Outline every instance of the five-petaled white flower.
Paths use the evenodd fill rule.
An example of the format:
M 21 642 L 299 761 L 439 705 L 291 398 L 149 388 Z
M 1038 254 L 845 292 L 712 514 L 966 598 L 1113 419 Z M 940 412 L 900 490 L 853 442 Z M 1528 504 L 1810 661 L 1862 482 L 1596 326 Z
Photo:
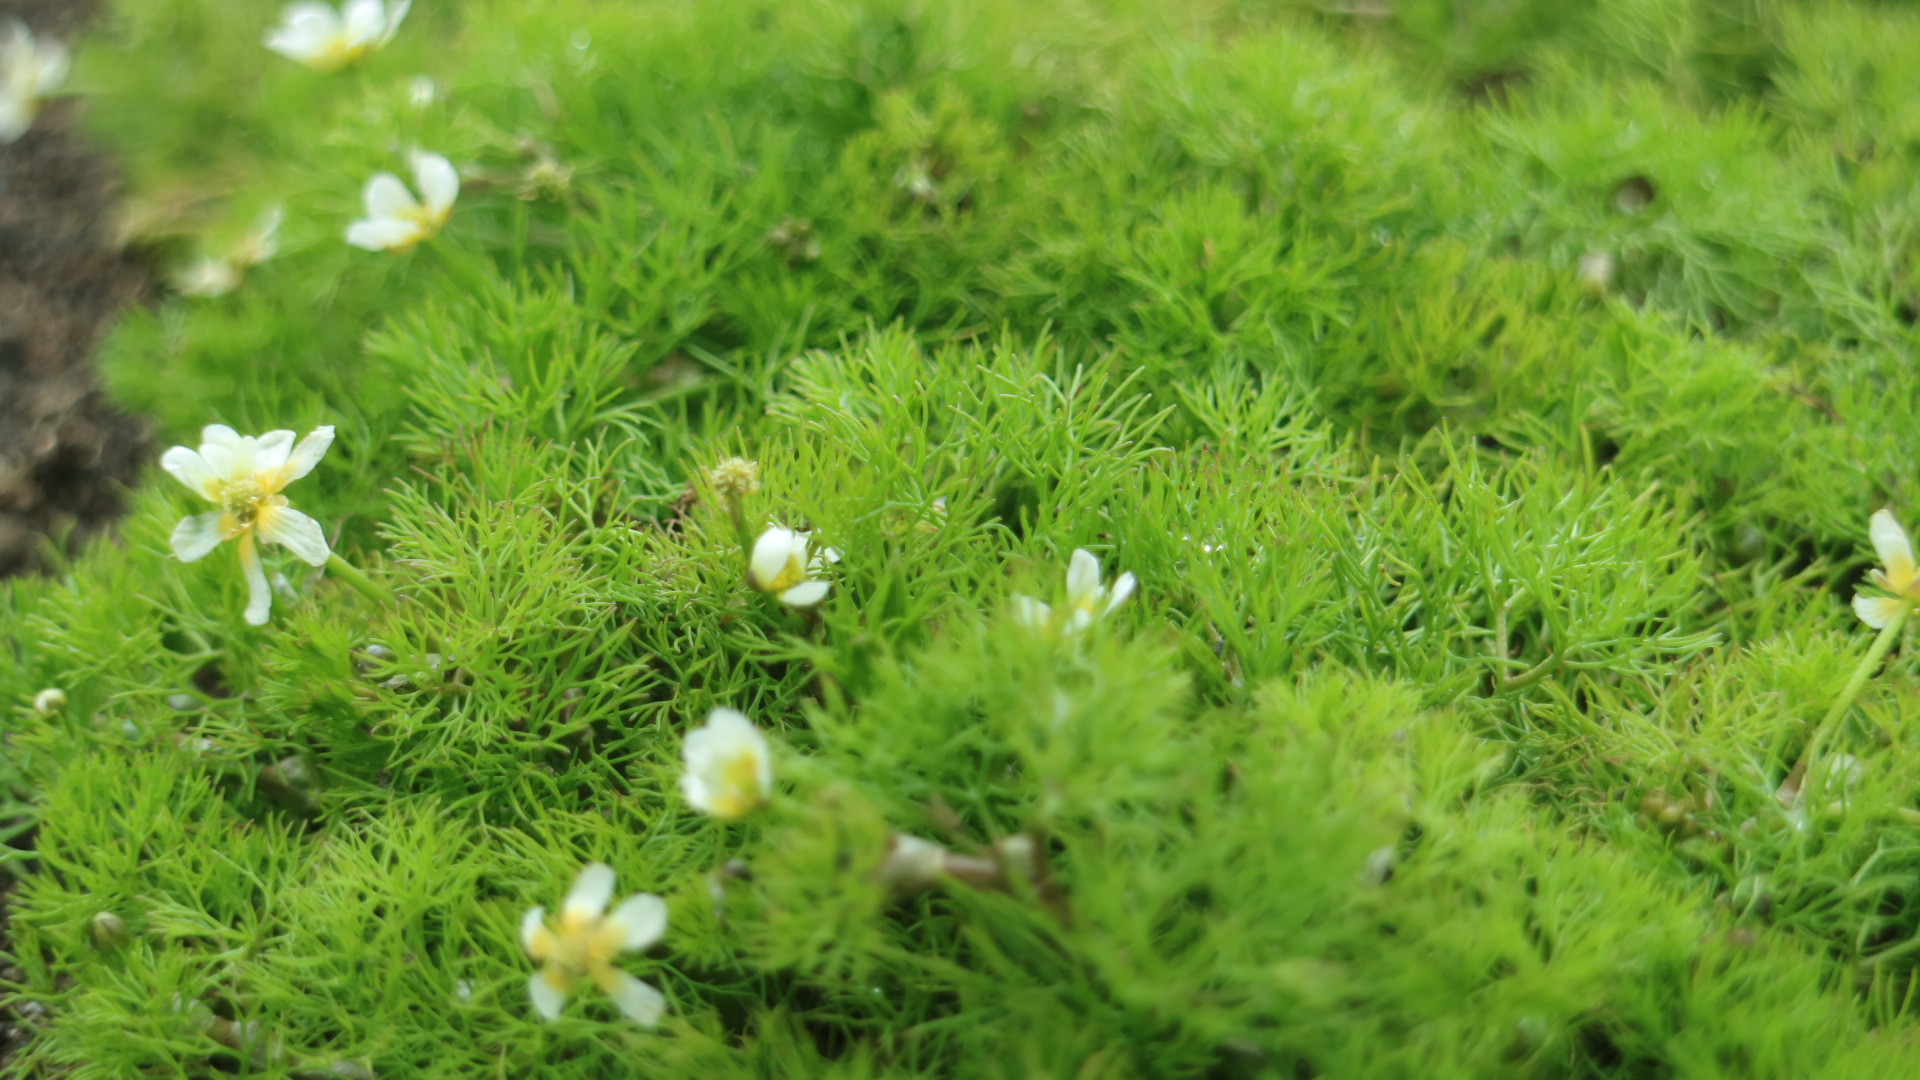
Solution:
M 1114 582 L 1110 590 L 1102 584 L 1099 561 L 1086 549 L 1076 549 L 1072 554 L 1067 574 L 1067 610 L 1058 617 L 1050 605 L 1028 596 L 1016 594 L 1012 597 L 1014 615 L 1019 622 L 1035 629 L 1059 629 L 1068 633 L 1080 632 L 1096 619 L 1118 608 L 1134 592 L 1137 582 L 1132 572 L 1123 573 Z
M 767 801 L 772 791 L 773 778 L 768 741 L 744 714 L 729 708 L 716 708 L 711 712 L 705 726 L 689 734 L 683 746 L 684 769 L 681 782 L 684 795 L 692 807 L 727 822 L 740 819 Z
M 410 158 L 419 199 L 398 176 L 382 171 L 371 177 L 364 188 L 365 219 L 353 222 L 346 233 L 347 243 L 364 249 L 406 253 L 423 241 L 433 238 L 446 223 L 460 189 L 458 173 L 448 160 L 440 155 L 416 151 Z
M 52 42 L 39 43 L 24 24 L 17 20 L 10 20 L 4 41 L 0 43 L 0 144 L 15 142 L 28 131 L 37 117 L 44 98 L 63 81 L 69 67 L 69 54 L 63 46 Z
M 1884 628 L 1904 608 L 1909 610 L 1920 604 L 1920 573 L 1917 569 L 1909 538 L 1888 509 L 1881 509 L 1870 519 L 1870 537 L 1883 566 L 1870 573 L 1871 584 L 1891 595 L 1876 597 L 1857 595 L 1852 602 L 1855 613 L 1868 625 L 1876 629 Z
M 823 600 L 829 589 L 829 582 L 810 575 L 823 571 L 827 563 L 839 562 L 839 552 L 831 548 L 821 548 L 810 556 L 811 543 L 807 533 L 774 525 L 766 529 L 755 542 L 749 563 L 748 579 L 753 588 L 776 597 L 780 602 L 793 607 L 811 607 Z
M 626 1018 L 649 1027 L 656 1025 L 666 1006 L 659 990 L 615 967 L 612 961 L 622 952 L 645 950 L 663 937 L 669 913 L 661 897 L 642 893 L 629 897 L 609 914 L 604 913 L 615 889 L 615 872 L 603 863 L 590 863 L 581 870 L 564 903 L 557 927 L 548 927 L 543 906 L 527 910 L 521 922 L 521 939 L 528 956 L 542 968 L 529 981 L 529 994 L 535 1010 L 546 1020 L 557 1020 L 570 994 L 582 979 L 589 979 L 610 996 Z
M 322 566 L 328 561 L 329 547 L 319 523 L 291 507 L 280 492 L 288 483 L 311 472 L 335 437 L 332 426 L 320 426 L 295 445 L 293 431 L 280 429 L 259 437 L 242 437 L 226 425 L 214 424 L 204 428 L 199 451 L 176 445 L 162 454 L 161 467 L 220 509 L 183 519 L 172 532 L 171 544 L 177 557 L 186 562 L 198 561 L 225 540 L 237 539 L 240 561 L 251 593 L 244 617 L 253 626 L 267 622 L 272 596 L 255 541 L 283 544 L 309 565 Z
M 176 288 L 184 295 L 205 298 L 222 296 L 234 290 L 244 281 L 247 271 L 277 254 L 279 249 L 278 233 L 285 214 L 280 206 L 273 206 L 264 213 L 251 231 L 238 242 L 223 256 L 205 256 L 181 271 L 175 278 Z
M 305 0 L 285 8 L 281 24 L 264 39 L 267 48 L 322 73 L 333 73 L 362 59 L 389 43 L 407 15 L 411 0 L 397 0 L 390 9 L 383 0 L 349 0 L 340 10 L 317 0 Z

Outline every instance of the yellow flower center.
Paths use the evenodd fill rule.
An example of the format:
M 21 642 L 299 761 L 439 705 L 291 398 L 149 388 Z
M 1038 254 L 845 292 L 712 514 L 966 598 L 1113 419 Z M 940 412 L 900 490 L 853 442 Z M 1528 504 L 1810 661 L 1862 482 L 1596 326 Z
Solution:
M 1913 603 L 1920 604 L 1920 574 L 1916 574 L 1912 567 L 1896 565 L 1884 570 L 1875 569 L 1870 575 L 1870 579 L 1882 590 L 1894 596 Z
M 596 976 L 608 968 L 625 943 L 625 928 L 608 922 L 600 915 L 563 913 L 556 932 L 536 942 L 535 959 L 543 962 L 549 983 L 564 991 L 574 979 L 585 976 Z
M 278 509 L 288 505 L 288 500 L 263 486 L 258 477 L 247 477 L 225 483 L 219 490 L 217 500 L 222 510 L 222 532 L 228 538 L 267 524 Z
M 345 33 L 335 35 L 327 41 L 323 50 L 310 61 L 310 65 L 323 73 L 332 73 L 360 60 L 371 52 L 371 43 L 351 44 Z
M 798 556 L 790 556 L 782 570 L 765 587 L 765 591 L 772 593 L 783 592 L 804 582 L 806 578 L 804 565 Z
M 759 760 L 753 753 L 740 753 L 727 760 L 720 770 L 720 783 L 712 798 L 712 811 L 715 816 L 728 821 L 744 816 L 764 800 L 759 778 Z

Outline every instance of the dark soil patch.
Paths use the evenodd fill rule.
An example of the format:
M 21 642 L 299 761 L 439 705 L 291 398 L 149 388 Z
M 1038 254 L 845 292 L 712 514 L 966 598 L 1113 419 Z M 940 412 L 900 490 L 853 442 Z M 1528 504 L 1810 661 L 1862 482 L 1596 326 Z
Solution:
M 91 359 L 97 340 L 121 309 L 146 297 L 150 273 L 119 241 L 115 221 L 120 182 L 111 163 L 75 131 L 75 102 L 60 99 L 49 104 L 32 130 L 15 143 L 0 146 L 0 577 L 36 566 L 46 537 L 69 548 L 110 525 L 121 512 L 121 492 L 150 454 L 145 426 L 110 406 L 96 387 Z M 17 17 L 39 36 L 68 42 L 94 12 L 95 0 L 0 0 L 0 23 Z
M 122 492 L 150 455 L 146 425 L 110 407 L 96 385 L 91 357 L 101 336 L 120 311 L 148 296 L 150 272 L 120 244 L 115 223 L 119 180 L 111 163 L 77 133 L 73 101 L 54 101 L 22 139 L 0 147 L 0 578 L 39 566 L 48 539 L 68 549 L 110 526 L 122 511 Z M 38 37 L 69 43 L 96 13 L 98 0 L 0 0 L 0 24 L 19 19 Z M 0 1075 L 26 1037 L 40 1005 L 18 1003 L 0 1012 Z M 0 958 L 12 947 L 6 925 L 9 882 L 0 873 Z M 23 979 L 20 970 L 0 962 L 0 984 Z

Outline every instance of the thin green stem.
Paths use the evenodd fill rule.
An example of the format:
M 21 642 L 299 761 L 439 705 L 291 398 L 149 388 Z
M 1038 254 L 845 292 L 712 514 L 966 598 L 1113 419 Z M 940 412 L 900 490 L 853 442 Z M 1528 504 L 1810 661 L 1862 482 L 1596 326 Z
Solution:
M 728 493 L 721 493 L 720 497 L 725 503 L 735 530 L 737 539 L 741 546 L 743 562 L 749 569 L 751 565 L 753 547 L 757 537 L 748 526 L 739 497 Z
M 347 584 L 364 597 L 378 606 L 388 608 L 395 606 L 396 600 L 391 592 L 375 582 L 362 571 L 345 560 L 336 552 L 330 552 L 328 566 L 334 576 Z
M 1813 774 L 1820 755 L 1844 715 L 1898 638 L 1911 609 L 1911 604 L 1902 604 L 1880 632 L 1825 716 L 1820 722 L 1795 768 L 1782 788 L 1782 797 L 1799 790 Z

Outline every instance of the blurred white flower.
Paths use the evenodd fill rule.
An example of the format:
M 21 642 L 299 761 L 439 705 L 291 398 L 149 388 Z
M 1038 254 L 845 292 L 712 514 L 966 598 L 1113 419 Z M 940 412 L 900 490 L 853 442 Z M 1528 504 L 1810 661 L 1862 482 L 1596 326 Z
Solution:
M 398 0 L 390 7 L 382 0 L 350 0 L 339 10 L 317 0 L 304 0 L 286 7 L 280 25 L 268 34 L 264 45 L 273 51 L 323 73 L 333 73 L 368 56 L 391 41 L 408 12 L 412 0 Z
M 748 579 L 753 588 L 776 597 L 780 602 L 795 607 L 810 607 L 822 601 L 829 590 L 829 582 L 810 575 L 823 571 L 828 563 L 839 562 L 840 553 L 832 548 L 822 548 L 810 555 L 811 542 L 807 533 L 774 525 L 767 528 L 756 541 L 750 557 Z
M 66 706 L 68 699 L 64 691 L 56 687 L 40 690 L 33 698 L 33 710 L 42 715 L 49 715 L 62 709 Z
M 665 999 L 657 989 L 612 965 L 621 952 L 644 950 L 664 936 L 668 915 L 666 903 L 658 896 L 643 893 L 629 897 L 610 914 L 604 913 L 616 887 L 613 869 L 602 863 L 590 863 L 581 870 L 564 904 L 557 927 L 547 926 L 544 907 L 534 907 L 524 914 L 521 925 L 522 944 L 530 958 L 542 968 L 529 981 L 529 994 L 535 1010 L 548 1022 L 558 1018 L 569 996 L 582 979 L 589 979 L 609 995 L 627 1018 L 648 1027 L 656 1025 L 665 1008 Z
M 279 231 L 284 221 L 284 208 L 277 204 L 267 207 L 256 221 L 254 227 L 229 251 L 228 259 L 242 268 L 256 266 L 276 256 L 279 251 Z
M 460 189 L 458 173 L 446 158 L 436 154 L 415 151 L 410 158 L 419 199 L 395 174 L 379 172 L 368 180 L 363 195 L 366 217 L 351 224 L 346 235 L 347 243 L 364 249 L 406 253 L 423 241 L 434 237 L 446 223 Z
M 204 256 L 177 273 L 174 278 L 175 288 L 184 295 L 204 298 L 221 296 L 231 292 L 243 282 L 248 270 L 276 255 L 279 249 L 278 232 L 284 216 L 282 208 L 276 205 L 264 212 L 251 231 L 243 237 L 223 257 Z
M 203 256 L 174 275 L 174 287 L 183 295 L 200 298 L 208 298 L 226 295 L 238 287 L 242 279 L 242 273 L 225 259 L 211 256 Z
M 1067 605 L 1065 611 L 1057 615 L 1049 604 L 1018 593 L 1012 597 L 1013 613 L 1017 621 L 1032 628 L 1046 630 L 1058 629 L 1067 633 L 1077 633 L 1121 605 L 1135 590 L 1137 582 L 1132 572 L 1121 573 L 1110 589 L 1102 584 L 1098 559 L 1085 549 L 1076 549 L 1072 554 L 1067 574 Z
M 251 625 L 267 622 L 272 595 L 257 549 L 257 541 L 282 544 L 315 568 L 328 562 L 329 548 L 322 529 L 314 519 L 290 507 L 280 490 L 312 470 L 330 445 L 335 434 L 332 426 L 320 426 L 295 445 L 293 431 L 275 430 L 257 438 L 241 436 L 225 425 L 216 424 L 205 427 L 199 451 L 176 445 L 162 454 L 161 467 L 220 509 L 182 519 L 173 532 L 170 545 L 183 563 L 199 560 L 225 540 L 235 540 L 251 596 L 244 616 Z
M 1882 629 L 1901 611 L 1920 603 L 1920 573 L 1917 569 L 1909 538 L 1888 509 L 1881 509 L 1870 518 L 1870 537 L 1883 566 L 1870 572 L 1870 582 L 1889 596 L 1856 595 L 1852 603 L 1856 614 L 1872 628 Z
M 772 793 L 773 776 L 768 741 L 744 714 L 730 708 L 715 708 L 703 727 L 689 734 L 683 746 L 684 769 L 680 785 L 687 800 L 696 809 L 725 821 L 738 820 L 766 802 Z
M 23 23 L 15 19 L 8 23 L 5 40 L 0 42 L 0 144 L 15 142 L 29 130 L 37 117 L 45 97 L 63 81 L 69 69 L 70 59 L 67 49 L 55 42 L 38 42 Z

